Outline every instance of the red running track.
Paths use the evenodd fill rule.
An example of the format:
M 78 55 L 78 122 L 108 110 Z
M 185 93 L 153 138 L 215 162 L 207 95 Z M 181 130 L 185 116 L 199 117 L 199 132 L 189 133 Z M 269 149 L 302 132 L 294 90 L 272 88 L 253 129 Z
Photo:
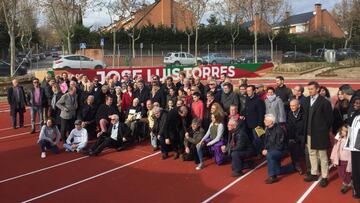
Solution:
M 295 173 L 283 176 L 279 182 L 272 185 L 267 185 L 263 182 L 267 177 L 266 163 L 254 170 L 248 172 L 246 176 L 238 179 L 230 177 L 231 168 L 229 164 L 222 166 L 216 166 L 213 160 L 206 160 L 206 169 L 196 172 L 194 163 L 171 159 L 163 161 L 159 154 L 153 154 L 150 144 L 144 143 L 121 152 L 106 151 L 100 157 L 87 157 L 80 154 L 63 152 L 58 155 L 48 154 L 47 159 L 40 159 L 40 149 L 36 144 L 38 134 L 29 135 L 30 127 L 14 130 L 9 128 L 11 122 L 8 112 L 1 112 L 0 117 L 0 158 L 1 162 L 0 173 L 0 196 L 1 202 L 17 202 L 29 200 L 40 202 L 63 202 L 67 201 L 94 202 L 200 202 L 208 200 L 214 202 L 297 202 L 302 196 L 305 202 L 358 202 L 351 198 L 351 191 L 344 195 L 340 193 L 341 181 L 337 176 L 335 169 L 330 172 L 330 183 L 328 187 L 322 189 L 317 185 L 312 189 L 312 183 L 305 183 L 302 176 Z M 29 112 L 26 113 L 25 123 L 29 125 Z M 283 162 L 284 164 L 290 162 L 288 157 Z

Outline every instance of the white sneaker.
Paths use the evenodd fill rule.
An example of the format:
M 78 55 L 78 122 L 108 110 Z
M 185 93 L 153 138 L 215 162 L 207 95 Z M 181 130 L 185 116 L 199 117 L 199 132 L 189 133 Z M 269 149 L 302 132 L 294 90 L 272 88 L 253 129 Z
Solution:
M 41 158 L 46 158 L 46 153 L 44 152 L 41 153 Z
M 197 165 L 199 166 L 196 167 L 196 170 L 200 170 L 204 168 L 203 164 L 201 163 Z

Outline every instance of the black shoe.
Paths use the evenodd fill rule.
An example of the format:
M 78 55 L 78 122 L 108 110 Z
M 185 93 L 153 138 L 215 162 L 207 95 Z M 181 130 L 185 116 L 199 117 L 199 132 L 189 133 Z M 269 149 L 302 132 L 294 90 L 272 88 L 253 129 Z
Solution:
M 35 129 L 31 130 L 30 134 L 34 134 L 35 133 Z
M 116 151 L 121 151 L 125 149 L 125 147 L 123 146 L 119 146 L 121 147 L 116 148 Z
M 88 155 L 91 156 L 97 156 L 99 154 L 93 151 L 89 151 Z
M 176 153 L 174 157 L 172 158 L 175 160 L 179 158 L 179 153 Z
M 309 175 L 305 178 L 304 179 L 305 182 L 311 182 L 319 180 L 317 179 L 319 178 L 315 175 L 310 175 L 312 174 Z
M 320 181 L 320 186 L 322 187 L 326 187 L 328 184 L 328 179 L 326 178 L 322 178 Z
M 355 190 L 353 188 L 352 192 L 353 190 L 353 198 L 356 199 L 360 199 L 360 196 L 356 194 Z
M 233 177 L 239 177 L 244 175 L 244 173 L 242 171 L 238 172 L 233 171 L 231 175 Z
M 168 158 L 168 154 L 167 153 L 163 153 L 162 156 L 163 161 L 164 160 Z
M 299 164 L 295 164 L 295 169 L 299 174 L 300 175 L 304 174 L 303 173 L 302 169 Z
M 344 185 L 340 188 L 342 189 L 340 190 L 342 194 L 343 192 L 343 194 L 347 193 L 347 191 L 351 188 L 348 186 Z
M 13 126 L 13 129 L 17 129 L 17 127 L 15 126 Z
M 272 184 L 278 181 L 278 178 L 275 176 L 271 176 L 273 177 L 270 177 L 267 179 L 265 181 L 266 184 Z
M 19 128 L 24 128 L 24 125 L 20 125 Z
M 153 147 L 153 150 L 154 152 L 159 150 L 159 147 Z

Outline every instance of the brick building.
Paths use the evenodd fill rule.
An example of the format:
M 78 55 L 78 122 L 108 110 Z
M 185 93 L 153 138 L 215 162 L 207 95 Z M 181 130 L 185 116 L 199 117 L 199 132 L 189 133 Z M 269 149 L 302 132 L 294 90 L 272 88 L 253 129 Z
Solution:
M 317 3 L 315 6 L 314 11 L 309 12 L 290 16 L 288 12 L 285 15 L 285 19 L 277 26 L 272 29 L 279 30 L 284 27 L 289 27 L 289 32 L 295 34 L 305 34 L 316 35 L 327 34 L 333 37 L 340 38 L 344 37 L 345 35 L 344 31 L 339 27 L 335 20 L 332 16 L 329 11 L 321 8 L 321 4 Z
M 253 20 L 245 22 L 240 22 L 242 28 L 247 29 L 251 32 L 254 32 L 255 30 L 260 33 L 266 33 L 270 31 L 271 29 L 271 27 L 267 22 L 260 18 L 259 14 L 257 13 L 256 13 L 253 18 Z
M 114 28 L 119 29 L 124 28 L 125 30 L 130 29 L 134 27 L 139 28 L 149 25 L 154 25 L 155 27 L 162 26 L 173 28 L 174 30 L 178 30 L 182 31 L 193 26 L 195 21 L 193 15 L 190 11 L 186 9 L 179 3 L 174 0 L 156 0 L 153 4 L 145 5 L 140 9 L 130 16 L 123 18 L 101 30 L 106 31 L 110 31 Z

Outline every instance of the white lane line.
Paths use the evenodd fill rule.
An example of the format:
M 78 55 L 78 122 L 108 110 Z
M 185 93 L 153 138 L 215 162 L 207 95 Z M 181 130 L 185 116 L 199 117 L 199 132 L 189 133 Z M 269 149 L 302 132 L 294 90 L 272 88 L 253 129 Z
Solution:
M 297 201 L 296 203 L 302 203 L 305 199 L 314 189 L 319 182 L 320 182 L 321 178 L 320 176 L 319 179 L 317 181 L 313 182 L 313 183 L 305 192 Z M 332 166 L 331 164 L 329 167 L 329 171 L 332 167 Z
M 1 140 L 9 138 L 18 137 L 24 135 L 28 135 L 29 134 L 30 136 L 30 132 L 23 132 L 25 133 L 21 133 L 13 135 L 8 136 L 0 137 L 0 141 Z
M 0 180 L 0 184 L 7 182 L 24 177 L 34 174 L 39 173 L 43 171 L 50 170 L 50 169 L 58 167 L 64 165 L 81 160 L 87 158 L 91 157 L 89 156 L 85 156 L 81 157 L 67 161 L 60 163 L 47 167 L 33 171 L 23 174 L 13 177 L 2 180 Z M 102 152 L 104 153 L 110 151 L 110 149 L 107 149 Z
M 216 193 L 214 194 L 210 197 L 203 201 L 201 202 L 203 203 L 207 203 L 214 199 L 214 198 L 218 196 L 234 185 L 238 182 L 245 178 L 247 176 L 254 172 L 255 170 L 259 168 L 267 162 L 268 161 L 265 161 L 263 162 L 258 165 L 253 169 L 242 176 L 238 178 L 234 181 L 229 184 L 222 189 Z
M 9 127 L 7 128 L 1 128 L 0 131 L 11 130 L 11 129 L 15 130 L 17 130 L 12 128 L 13 127 Z M 32 126 L 30 125 L 32 124 L 28 124 L 24 125 L 24 127 Z M 16 129 L 21 129 L 22 128 L 18 128 Z M 38 125 L 37 123 L 36 125 Z
M 36 200 L 50 195 L 61 191 L 69 188 L 80 184 L 86 182 L 113 172 L 115 171 L 126 167 L 142 161 L 149 158 L 154 156 L 160 154 L 160 152 L 155 152 L 157 153 L 154 153 L 136 160 L 126 164 L 106 171 L 93 176 L 87 178 L 73 183 L 63 187 L 57 189 L 49 192 L 32 198 L 21 202 L 25 203 L 30 202 Z
M 37 170 L 33 171 L 23 174 L 13 177 L 5 179 L 0 181 L 0 184 L 11 181 L 17 179 L 34 174 L 51 169 L 57 167 L 64 165 L 81 160 L 89 157 L 90 156 L 86 156 L 82 157 L 71 160 L 54 165 Z

